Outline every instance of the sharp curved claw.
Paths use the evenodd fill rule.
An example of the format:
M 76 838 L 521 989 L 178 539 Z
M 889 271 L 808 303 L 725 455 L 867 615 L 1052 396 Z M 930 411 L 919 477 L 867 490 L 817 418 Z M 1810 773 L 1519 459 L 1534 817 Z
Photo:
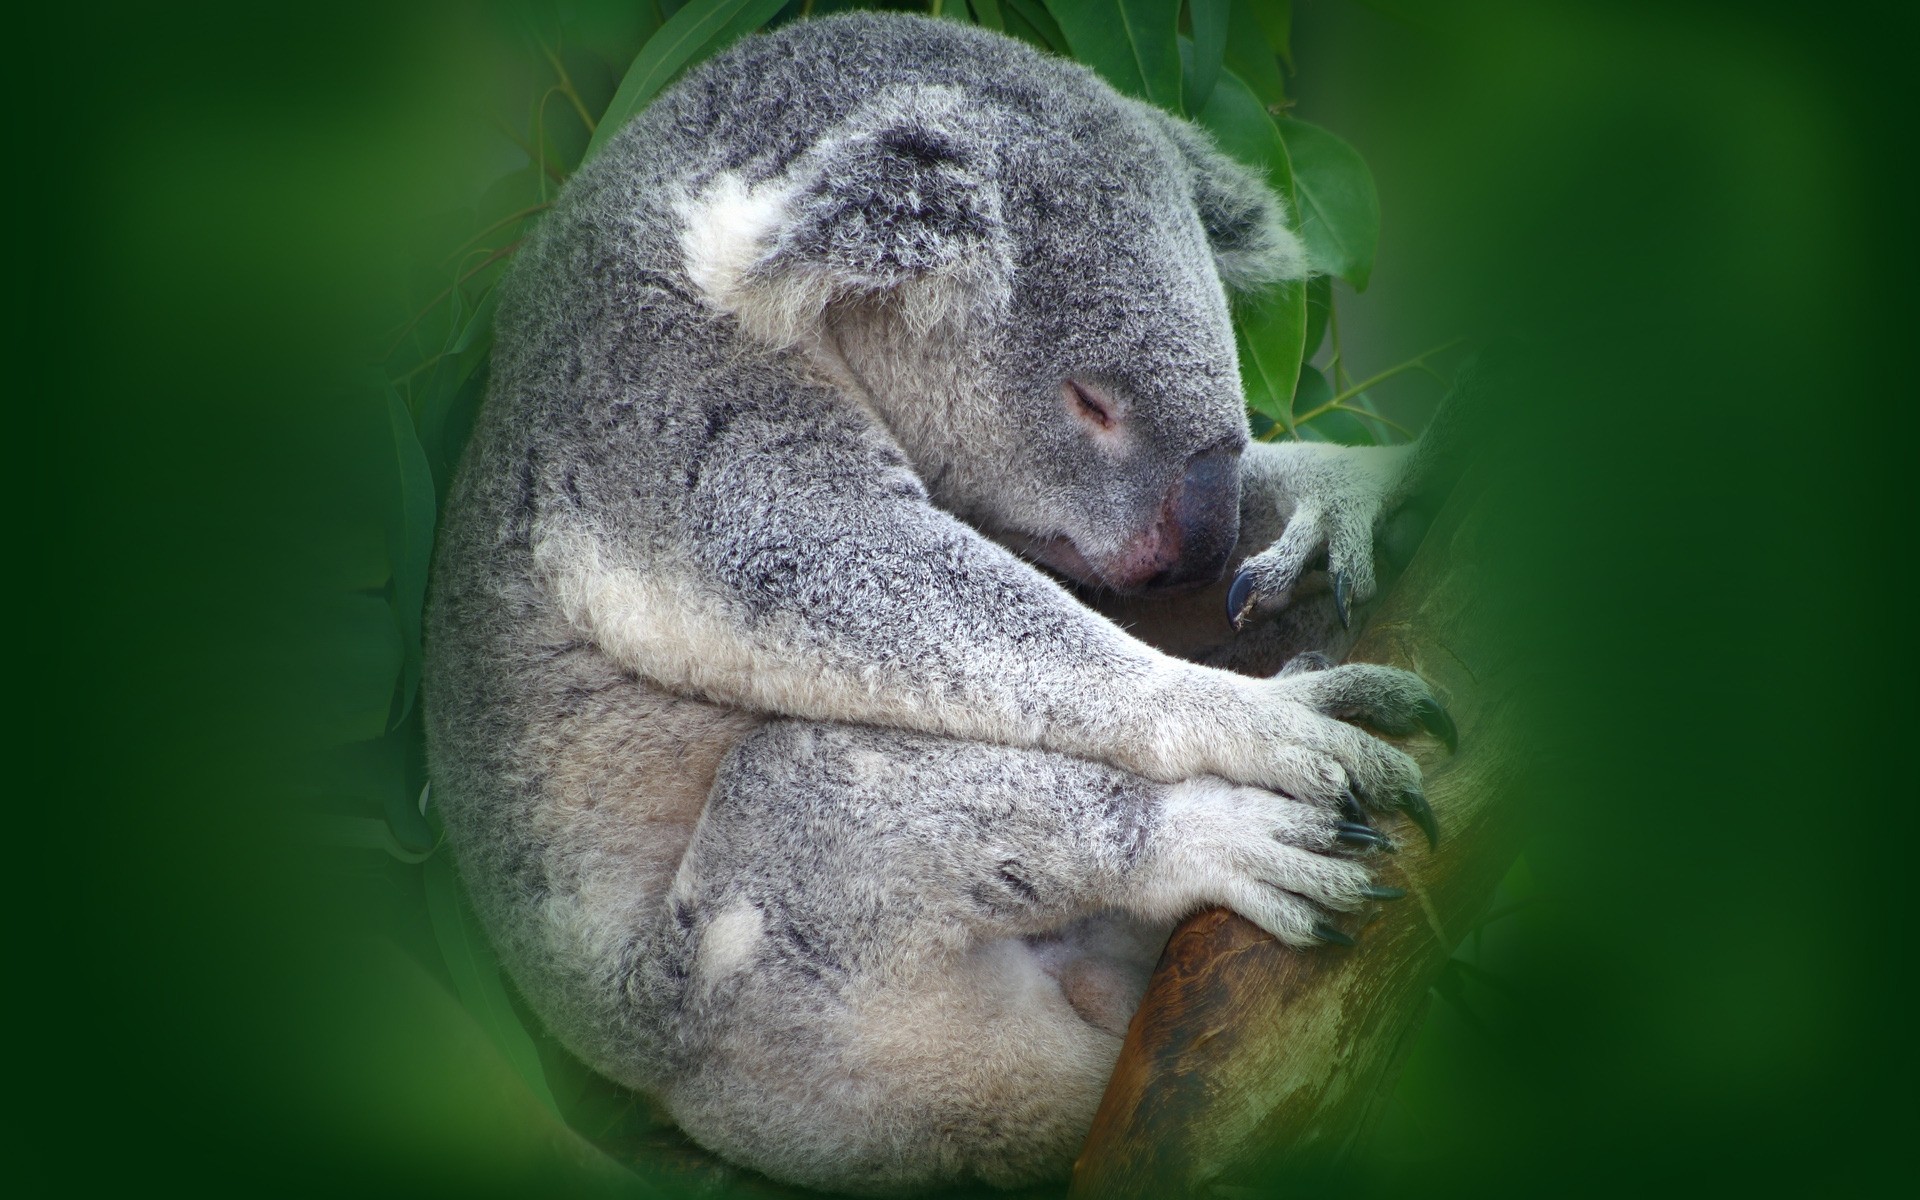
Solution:
M 1350 628 L 1351 616 L 1350 602 L 1352 587 L 1351 575 L 1345 571 L 1333 571 L 1331 577 L 1333 598 L 1337 613 L 1344 628 Z
M 1362 889 L 1362 895 L 1369 899 L 1383 901 L 1391 901 L 1405 898 L 1408 893 L 1405 889 L 1382 885 L 1368 885 Z
M 1242 627 L 1250 615 L 1254 590 L 1253 576 L 1249 570 L 1242 569 L 1234 578 L 1230 586 L 1227 598 L 1227 615 L 1230 622 L 1237 631 Z
M 1416 790 L 1410 790 L 1402 794 L 1398 806 L 1403 811 L 1417 824 L 1426 836 L 1431 848 L 1437 848 L 1439 837 L 1439 829 L 1436 817 L 1429 803 L 1422 793 Z
M 1344 794 L 1341 804 L 1342 811 L 1350 823 L 1366 826 L 1366 814 L 1353 790 L 1349 787 Z
M 1335 841 L 1343 844 L 1368 847 L 1374 849 L 1392 849 L 1392 843 L 1386 835 L 1366 824 L 1354 822 L 1341 822 L 1336 827 Z
M 1314 924 L 1312 931 L 1314 936 L 1326 942 L 1346 947 L 1352 947 L 1357 945 L 1357 939 L 1324 922 Z
M 1421 725 L 1430 733 L 1438 737 L 1447 747 L 1450 753 L 1457 751 L 1458 741 L 1457 727 L 1448 713 L 1435 699 L 1422 699 L 1416 707 L 1415 714 Z

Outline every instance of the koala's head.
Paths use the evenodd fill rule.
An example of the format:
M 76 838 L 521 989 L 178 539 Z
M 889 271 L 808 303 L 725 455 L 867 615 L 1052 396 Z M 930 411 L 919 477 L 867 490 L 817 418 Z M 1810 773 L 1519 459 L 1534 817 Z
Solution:
M 912 459 L 937 503 L 1005 543 L 1079 582 L 1126 591 L 1198 584 L 1219 578 L 1238 537 L 1239 458 L 1249 435 L 1226 293 L 1304 274 L 1304 256 L 1279 201 L 1255 174 L 1220 154 L 1200 130 L 1119 95 L 1080 69 L 1052 63 L 1046 85 L 1020 102 L 940 85 L 894 87 L 872 97 L 797 158 L 756 183 L 724 175 L 689 206 L 685 245 L 694 280 L 762 338 L 803 347 L 829 376 L 872 408 Z

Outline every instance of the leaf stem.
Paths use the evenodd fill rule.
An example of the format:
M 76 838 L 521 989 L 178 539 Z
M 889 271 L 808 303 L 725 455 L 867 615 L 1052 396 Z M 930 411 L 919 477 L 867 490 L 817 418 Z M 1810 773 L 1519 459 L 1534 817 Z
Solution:
M 1301 424 L 1327 412 L 1348 406 L 1347 402 L 1352 400 L 1374 386 L 1408 371 L 1425 369 L 1426 360 L 1460 345 L 1464 339 L 1456 338 L 1433 348 L 1336 393 L 1332 398 L 1297 418 L 1295 424 Z
M 456 288 L 493 264 L 511 256 L 519 247 L 525 239 L 520 239 L 489 252 L 481 262 L 461 275 L 458 280 L 440 293 L 402 327 L 396 336 L 393 344 L 382 357 L 383 361 L 394 354 L 417 325 L 436 308 L 450 297 Z
M 1330 283 L 1327 291 L 1328 307 L 1328 328 L 1332 344 L 1332 350 L 1328 367 L 1334 388 L 1339 391 L 1349 379 L 1346 373 L 1344 355 L 1342 347 L 1336 292 Z
M 543 41 L 539 44 L 541 50 L 553 68 L 558 79 L 558 87 L 572 104 L 590 136 L 596 130 L 596 122 L 587 109 L 562 61 L 556 52 L 548 48 Z
M 543 201 L 527 207 L 493 223 L 477 233 L 464 242 L 442 260 L 441 265 L 447 265 L 462 255 L 476 244 L 492 234 L 515 222 L 551 207 L 553 201 Z
M 1398 432 L 1411 441 L 1417 439 L 1417 434 L 1408 427 L 1381 414 L 1368 409 L 1344 404 L 1334 406 L 1334 411 L 1346 412 L 1357 416 L 1371 419 Z
M 496 119 L 493 124 L 526 154 L 531 165 L 535 166 L 556 183 L 565 183 L 566 175 L 548 162 L 528 141 L 504 122 Z

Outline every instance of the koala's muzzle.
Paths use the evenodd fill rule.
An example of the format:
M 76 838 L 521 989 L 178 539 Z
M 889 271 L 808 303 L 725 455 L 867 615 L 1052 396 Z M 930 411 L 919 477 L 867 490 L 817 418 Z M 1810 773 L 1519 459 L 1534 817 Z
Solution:
M 1238 447 L 1196 454 L 1167 494 L 1155 522 L 1123 551 L 1120 559 L 1105 572 L 1111 582 L 1119 587 L 1158 590 L 1209 584 L 1219 579 L 1238 540 L 1240 489 L 1240 451 Z

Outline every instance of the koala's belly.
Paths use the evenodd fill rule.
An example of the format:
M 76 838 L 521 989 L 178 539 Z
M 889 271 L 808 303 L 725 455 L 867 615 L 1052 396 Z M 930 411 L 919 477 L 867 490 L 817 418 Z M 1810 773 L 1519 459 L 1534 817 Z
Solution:
M 662 896 L 670 885 L 706 803 L 718 766 L 727 753 L 765 720 L 763 716 L 675 694 L 618 670 L 595 651 L 562 674 L 549 719 L 534 749 L 545 783 L 543 835 L 560 857 L 582 865 L 577 884 L 590 907 L 625 905 Z M 592 896 L 597 887 L 616 888 L 623 896 Z

